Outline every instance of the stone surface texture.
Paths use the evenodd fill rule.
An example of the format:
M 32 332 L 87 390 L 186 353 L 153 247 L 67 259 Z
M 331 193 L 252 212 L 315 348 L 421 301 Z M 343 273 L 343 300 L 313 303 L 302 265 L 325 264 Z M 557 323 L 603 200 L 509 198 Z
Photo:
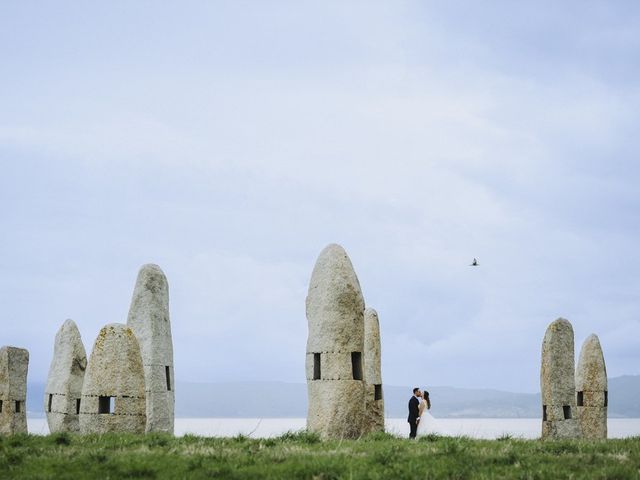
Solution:
M 364 323 L 365 327 L 364 340 L 364 377 L 366 393 L 365 410 L 364 428 L 366 432 L 373 432 L 384 431 L 384 401 L 382 393 L 381 358 L 381 343 L 378 313 L 372 308 L 366 308 L 364 312 Z M 376 385 L 377 386 L 380 399 L 376 399 Z
M 81 396 L 87 362 L 86 352 L 78 329 L 74 321 L 67 319 L 56 334 L 52 361 L 50 367 L 44 397 L 44 410 L 46 414 L 50 432 L 79 432 L 79 418 L 78 409 Z
M 0 417 L 0 434 L 12 434 L 27 433 L 26 408 L 27 377 L 29 358 L 29 352 L 25 349 L 9 346 L 5 346 L 0 349 L 0 402 L 2 402 Z
M 320 253 L 311 277 L 306 304 L 306 314 L 308 322 L 308 335 L 306 361 L 306 372 L 308 387 L 308 405 L 307 428 L 311 431 L 317 432 L 324 438 L 357 438 L 362 435 L 365 404 L 364 369 L 364 302 L 359 282 L 349 258 L 341 245 L 330 244 Z M 314 354 L 320 354 L 320 379 L 315 379 Z M 355 369 L 360 379 L 354 378 L 353 357 L 360 358 L 360 368 Z
M 145 372 L 146 406 L 147 417 L 146 432 L 174 432 L 175 383 L 174 378 L 173 350 L 169 309 L 169 299 L 168 282 L 162 270 L 156 265 L 148 264 L 141 267 L 137 279 L 130 307 L 127 324 L 134 332 L 139 343 Z
M 542 438 L 556 439 L 563 438 L 580 438 L 580 429 L 577 416 L 575 393 L 574 333 L 570 322 L 565 319 L 559 318 L 548 326 L 543 342 L 540 381 L 541 379 L 541 394 L 543 407 Z
M 102 328 L 95 342 L 87 366 L 82 392 L 80 411 L 80 433 L 93 433 L 124 432 L 141 433 L 145 431 L 146 414 L 144 371 L 138 342 L 133 332 L 128 326 L 116 323 L 107 325 Z M 113 406 L 112 413 L 100 413 L 100 397 L 112 397 Z
M 576 375 L 576 393 L 578 401 L 582 400 L 582 406 L 579 402 L 577 407 L 582 436 L 589 439 L 607 439 L 608 385 L 605 362 L 599 339 L 596 335 L 592 334 L 584 342 L 581 349 Z

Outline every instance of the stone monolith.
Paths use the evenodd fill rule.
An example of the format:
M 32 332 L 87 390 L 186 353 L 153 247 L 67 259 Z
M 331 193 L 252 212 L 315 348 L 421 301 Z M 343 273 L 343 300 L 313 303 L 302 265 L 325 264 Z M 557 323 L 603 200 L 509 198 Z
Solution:
M 67 319 L 58 331 L 55 338 L 53 356 L 49 371 L 44 398 L 44 407 L 50 432 L 80 432 L 79 416 L 82 390 L 87 362 L 86 352 L 78 328 L 73 320 Z
M 317 432 L 324 438 L 358 438 L 363 432 L 363 414 L 365 406 L 365 393 L 363 377 L 364 323 L 364 302 L 359 282 L 349 258 L 342 246 L 331 244 L 320 253 L 313 271 L 306 300 L 306 314 L 308 322 L 308 337 L 306 353 L 306 373 L 308 388 L 308 406 L 307 427 L 310 431 Z
M 0 434 L 8 434 L 27 433 L 26 408 L 27 376 L 29 359 L 29 352 L 25 349 L 9 346 L 5 346 L 0 349 Z
M 576 412 L 574 369 L 574 337 L 573 328 L 568 320 L 560 318 L 550 324 L 546 331 L 542 347 L 541 378 L 541 394 L 543 407 L 542 438 L 558 439 L 563 438 L 580 438 L 580 430 Z
M 126 325 L 114 323 L 107 325 L 101 329 L 95 342 L 88 362 L 82 391 L 79 420 L 81 433 L 133 432 L 142 434 L 145 430 L 146 414 L 144 371 L 138 342 L 132 330 Z
M 366 308 L 364 312 L 364 324 L 365 328 L 364 339 L 364 377 L 366 393 L 364 428 L 366 432 L 371 432 L 384 431 L 384 405 L 381 372 L 381 345 L 378 313 L 372 308 Z
M 584 342 L 581 349 L 576 375 L 576 391 L 578 415 L 582 436 L 589 439 L 607 439 L 608 383 L 605 362 L 599 339 L 596 335 L 592 334 Z
M 175 389 L 172 340 L 169 307 L 168 281 L 158 265 L 148 264 L 141 267 L 137 279 L 129 312 L 127 324 L 134 332 L 139 342 L 145 373 L 146 405 L 147 419 L 146 432 L 156 431 L 174 433 L 174 419 Z

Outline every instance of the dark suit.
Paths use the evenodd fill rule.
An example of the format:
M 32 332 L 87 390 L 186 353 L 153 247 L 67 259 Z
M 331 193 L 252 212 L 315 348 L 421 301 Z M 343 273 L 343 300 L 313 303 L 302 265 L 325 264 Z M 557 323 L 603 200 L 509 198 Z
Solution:
M 419 416 L 419 400 L 414 396 L 412 396 L 408 404 L 409 413 L 408 418 L 408 422 L 410 425 L 410 438 L 415 438 L 417 434 L 417 420 Z

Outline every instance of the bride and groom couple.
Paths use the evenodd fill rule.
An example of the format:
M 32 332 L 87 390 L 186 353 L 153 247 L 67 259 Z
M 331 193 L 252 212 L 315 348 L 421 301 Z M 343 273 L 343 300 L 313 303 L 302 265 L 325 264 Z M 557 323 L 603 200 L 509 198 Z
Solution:
M 413 395 L 410 399 L 408 405 L 409 411 L 408 422 L 410 425 L 410 433 L 409 438 L 414 439 L 418 435 L 427 435 L 427 421 L 431 416 L 426 410 L 431 409 L 431 404 L 428 391 L 423 392 L 418 388 L 413 388 Z

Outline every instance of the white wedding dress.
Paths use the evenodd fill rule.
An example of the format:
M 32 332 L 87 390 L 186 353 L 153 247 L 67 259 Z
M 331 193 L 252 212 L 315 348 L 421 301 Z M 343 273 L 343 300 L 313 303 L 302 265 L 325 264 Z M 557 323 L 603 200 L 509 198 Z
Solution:
M 429 412 L 425 407 L 418 425 L 417 435 L 418 437 L 436 433 L 436 429 L 435 420 L 433 416 Z M 421 408 L 424 400 L 421 400 Z

